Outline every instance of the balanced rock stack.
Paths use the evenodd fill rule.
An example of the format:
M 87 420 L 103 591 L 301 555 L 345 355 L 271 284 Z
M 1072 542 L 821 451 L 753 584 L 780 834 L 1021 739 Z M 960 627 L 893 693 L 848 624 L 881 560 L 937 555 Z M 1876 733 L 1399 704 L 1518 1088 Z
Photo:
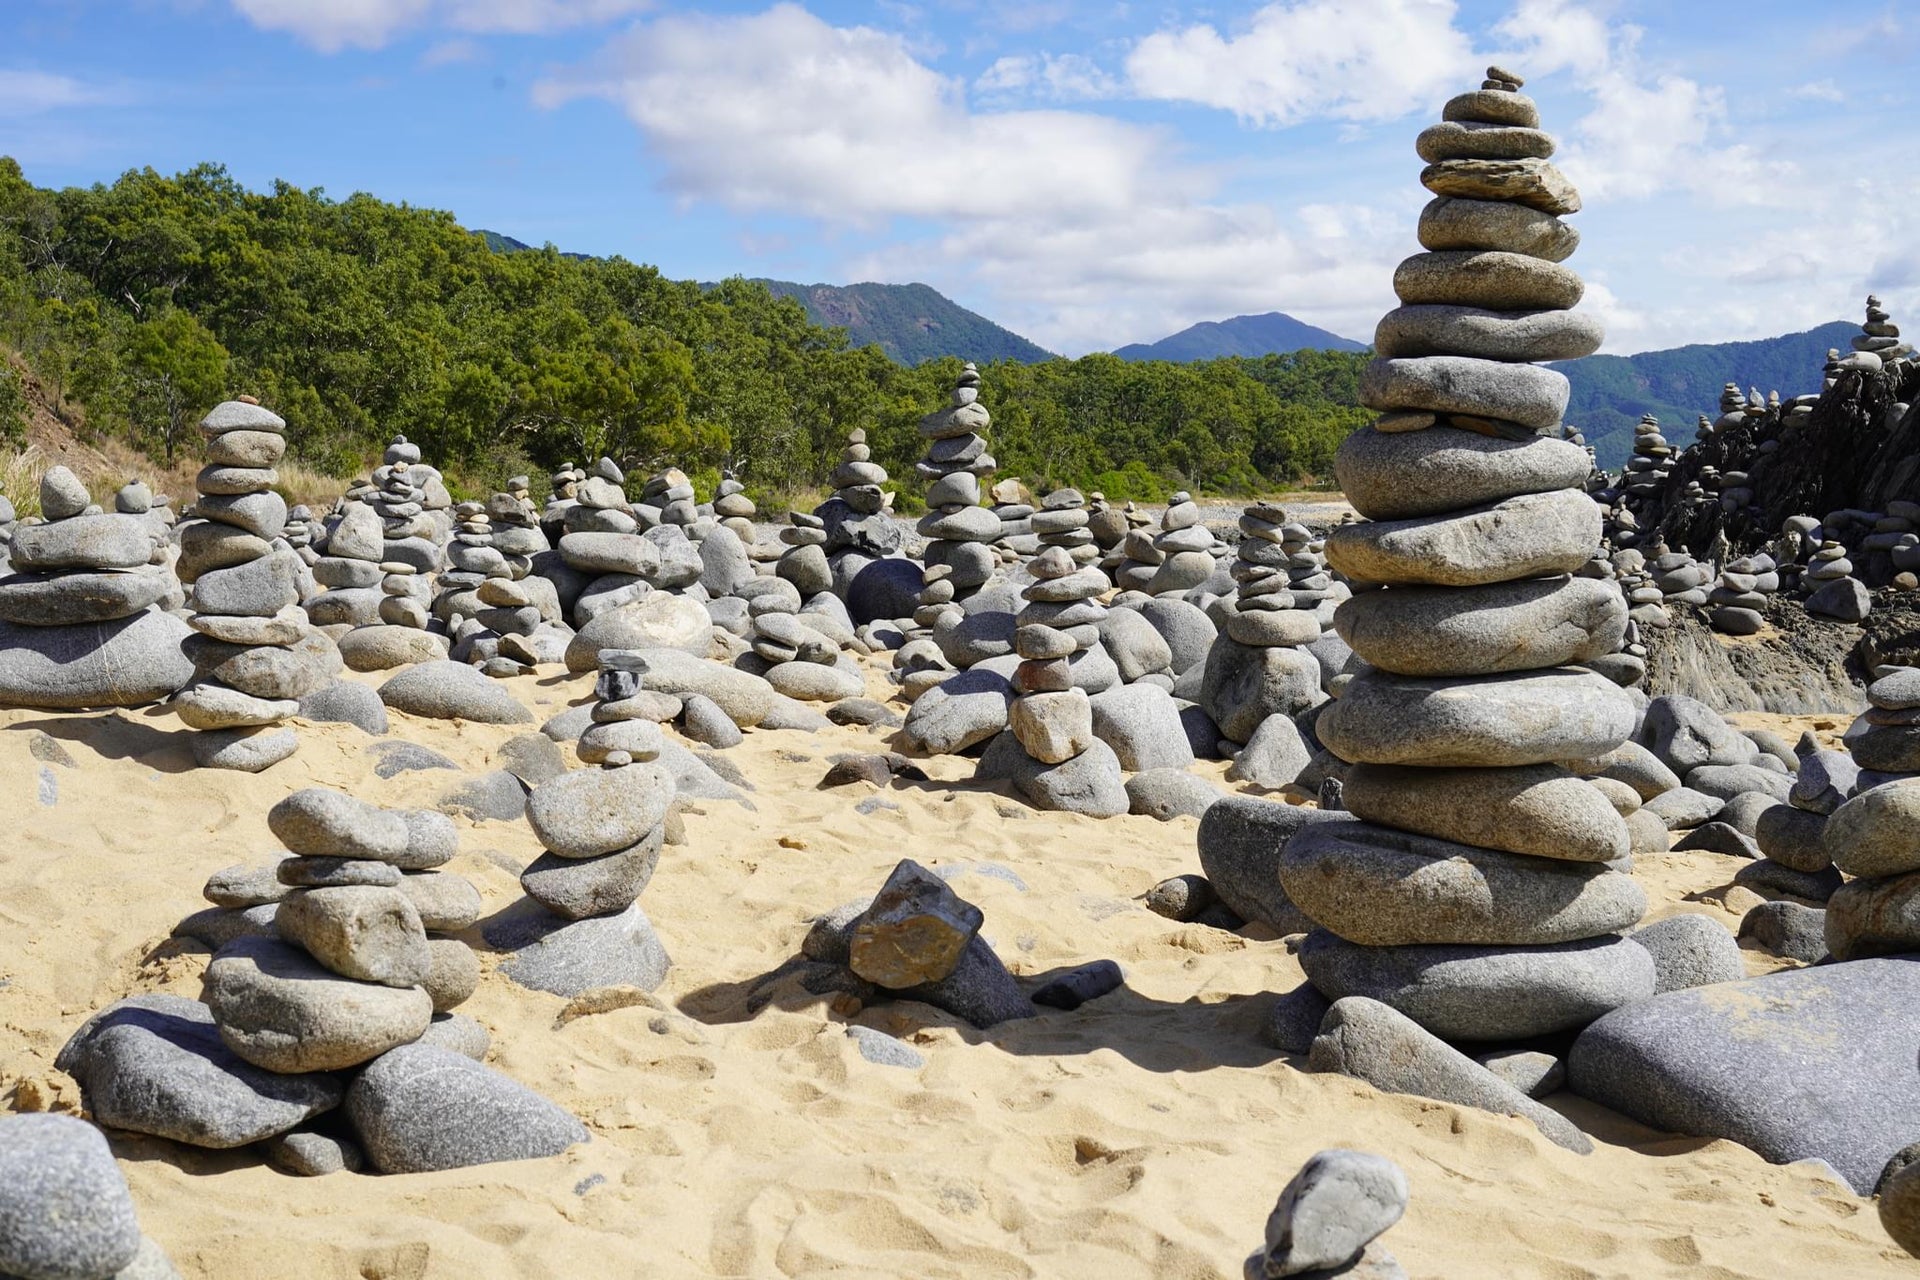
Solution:
M 381 517 L 367 501 L 343 500 L 325 533 L 323 552 L 311 565 L 312 579 L 323 590 L 303 603 L 315 626 L 341 629 L 377 623 L 383 594 L 379 588 L 384 577 L 385 545 Z
M 1088 527 L 1089 518 L 1085 509 L 1085 497 L 1076 489 L 1070 487 L 1051 491 L 1041 499 L 1040 508 L 1029 517 L 1029 526 L 1036 536 L 1041 549 L 1058 548 L 1079 565 L 1090 566 L 1100 560 L 1100 549 Z
M 1862 334 L 1851 340 L 1852 354 L 1840 361 L 1843 368 L 1877 371 L 1887 363 L 1912 355 L 1913 347 L 1901 339 L 1899 330 L 1877 296 L 1868 296 L 1866 303 L 1866 317 Z
M 1859 623 L 1867 617 L 1871 609 L 1871 596 L 1866 586 L 1855 575 L 1855 567 L 1843 542 L 1830 538 L 1820 545 L 1800 579 L 1801 589 L 1809 591 L 1804 605 L 1808 613 L 1847 623 Z
M 1315 549 L 1309 529 L 1287 520 L 1285 511 L 1277 504 L 1257 504 L 1247 507 L 1238 524 L 1242 534 L 1230 572 L 1237 585 L 1233 613 L 1227 617 L 1226 634 L 1237 643 L 1253 647 L 1304 646 L 1314 643 L 1322 634 L 1319 606 L 1331 596 L 1335 582 Z
M 283 538 L 309 568 L 319 559 L 319 551 L 315 548 L 316 532 L 319 524 L 310 508 L 303 504 L 291 508 L 282 533 Z
M 1040 544 L 1031 527 L 1031 519 L 1035 510 L 1019 479 L 1011 477 L 994 483 L 989 492 L 992 503 L 990 509 L 1001 522 L 998 544 L 1008 556 L 1029 556 L 1038 552 Z
M 420 575 L 438 572 L 443 566 L 442 549 L 452 531 L 450 512 L 452 501 L 438 469 L 423 464 L 420 447 L 397 435 L 384 452 L 382 465 L 372 473 L 376 488 L 369 502 L 382 520 L 383 562 L 410 564 Z
M 1635 428 L 1632 454 L 1626 462 L 1623 477 L 1624 492 L 1630 501 L 1638 502 L 1659 495 L 1672 465 L 1675 450 L 1663 435 L 1656 415 L 1649 413 L 1644 415 Z
M 442 594 L 434 603 L 434 613 L 447 621 L 457 640 L 455 656 L 499 677 L 522 674 L 538 664 L 562 662 L 573 632 L 562 623 L 559 595 L 551 579 L 532 573 L 532 556 L 545 550 L 546 536 L 533 524 L 494 523 L 492 512 L 498 509 L 505 520 L 526 520 L 524 505 L 510 494 L 496 494 L 489 504 L 462 503 L 455 509 L 460 524 L 447 552 L 453 568 L 441 575 Z M 509 556 L 502 548 L 502 542 L 515 553 Z
M 981 378 L 975 365 L 966 363 L 945 408 L 921 419 L 919 431 L 929 441 L 927 454 L 915 467 L 929 482 L 925 495 L 928 512 L 918 523 L 918 533 L 928 540 L 922 557 L 927 567 L 944 566 L 950 571 L 943 579 L 957 600 L 966 598 L 987 582 L 999 560 L 992 546 L 1003 535 L 1001 516 L 981 505 L 981 478 L 992 474 L 997 466 L 982 434 L 990 423 L 989 411 L 979 400 Z
M 521 985 L 569 997 L 595 987 L 626 985 L 652 991 L 665 979 L 671 961 L 637 901 L 653 876 L 665 838 L 665 824 L 677 790 L 673 773 L 656 762 L 665 744 L 657 716 L 668 700 L 642 687 L 640 654 L 631 662 L 601 668 L 592 725 L 581 734 L 578 753 L 594 767 L 566 771 L 533 788 L 527 802 L 527 818 L 546 852 L 523 871 L 520 882 L 529 899 L 482 927 L 489 944 L 515 954 L 500 970 Z
M 833 588 L 833 574 L 825 550 L 828 538 L 823 519 L 811 513 L 793 511 L 788 514 L 789 525 L 779 531 L 779 542 L 787 548 L 781 555 L 775 570 L 776 576 L 792 584 L 803 600 Z
M 284 421 L 245 399 L 218 405 L 200 425 L 208 439 L 208 465 L 197 476 L 196 522 L 181 529 L 183 577 L 189 539 L 208 554 L 193 566 L 190 624 L 198 634 L 183 647 L 201 677 L 174 700 L 177 712 L 191 728 L 203 730 L 191 743 L 198 764 L 257 773 L 292 754 L 299 744 L 292 728 L 272 729 L 298 711 L 297 701 L 328 683 L 342 666 L 334 640 L 312 627 L 299 599 L 305 564 L 279 537 L 287 519 L 287 505 L 270 487 L 278 479 L 271 465 L 284 448 Z
M 723 471 L 713 505 L 713 514 L 748 547 L 754 547 L 757 539 L 752 519 L 757 512 L 756 506 L 746 493 L 743 485 L 729 468 Z
M 1218 553 L 1224 549 L 1201 521 L 1200 509 L 1186 491 L 1172 494 L 1161 520 L 1161 531 L 1153 543 L 1164 558 L 1145 589 L 1153 595 L 1180 594 L 1206 584 L 1219 568 Z
M 79 1081 L 87 1108 L 105 1125 L 217 1150 L 263 1141 L 266 1158 L 287 1172 L 310 1175 L 366 1166 L 383 1173 L 422 1172 L 556 1154 L 588 1136 L 575 1118 L 478 1062 L 490 1045 L 486 1030 L 470 1018 L 446 1012 L 472 994 L 480 974 L 467 944 L 443 935 L 472 926 L 480 914 L 480 895 L 464 878 L 435 871 L 456 853 L 451 820 L 430 811 L 385 811 L 340 793 L 316 788 L 297 792 L 269 810 L 269 827 L 294 852 L 271 867 L 237 867 L 213 876 L 206 893 L 244 917 L 266 917 L 218 946 L 203 977 L 203 1004 L 168 995 L 133 996 L 93 1017 L 71 1038 L 55 1061 Z M 345 1124 L 304 1125 L 340 1107 Z
M 1601 758 L 1630 738 L 1637 720 L 1634 700 L 1610 679 L 1573 665 L 1616 652 L 1625 633 L 1626 604 L 1612 582 L 1577 576 L 1600 545 L 1601 510 L 1583 491 L 1590 463 L 1585 450 L 1553 435 L 1567 392 L 1563 377 L 1524 361 L 1582 355 L 1599 344 L 1600 326 L 1563 310 L 1580 296 L 1579 278 L 1556 262 L 1571 253 L 1575 235 L 1552 215 L 1578 208 L 1578 196 L 1546 158 L 1553 149 L 1530 100 L 1499 87 L 1454 97 L 1441 124 L 1420 136 L 1424 183 L 1439 196 L 1422 214 L 1421 237 L 1435 251 L 1404 263 L 1395 279 L 1407 306 L 1382 320 L 1366 385 L 1385 418 L 1344 441 L 1335 466 L 1348 498 L 1367 521 L 1338 527 L 1326 538 L 1328 561 L 1356 586 L 1334 617 L 1339 633 L 1366 664 L 1315 722 L 1321 744 L 1349 765 L 1342 802 L 1359 821 L 1315 823 L 1285 843 L 1279 881 L 1293 903 L 1317 924 L 1300 953 L 1309 980 L 1330 999 L 1362 995 L 1389 1004 L 1441 1038 L 1502 1041 L 1574 1028 L 1655 989 L 1651 957 L 1619 935 L 1644 915 L 1646 895 L 1623 869 L 1632 844 L 1626 823 L 1602 791 L 1555 762 Z
M 1727 562 L 1708 599 L 1710 625 L 1717 631 L 1735 635 L 1755 635 L 1764 625 L 1767 599 L 1780 589 L 1780 578 L 1771 556 L 1763 552 Z
M 420 572 L 410 562 L 382 562 L 376 622 L 354 628 L 337 640 L 343 662 L 355 671 L 383 671 L 420 662 L 441 660 L 448 656 L 448 640 L 445 634 L 429 629 L 435 577 Z
M 565 527 L 565 515 L 577 502 L 578 486 L 587 479 L 586 471 L 564 462 L 550 477 L 550 492 L 548 500 L 540 513 L 539 522 L 550 541 L 557 543 Z
M 883 466 L 873 461 L 864 429 L 855 428 L 848 433 L 839 463 L 830 476 L 835 492 L 813 514 L 820 520 L 827 537 L 824 551 L 831 559 L 850 552 L 865 558 L 879 558 L 894 554 L 905 544 L 905 531 L 891 516 L 892 493 L 884 489 L 889 477 Z
M 1015 697 L 1008 709 L 1008 730 L 997 736 L 982 759 L 976 775 L 985 780 L 1009 780 L 1034 807 L 1104 817 L 1127 813 L 1129 805 L 1119 758 L 1108 744 L 1095 735 L 1091 692 L 1102 692 L 1118 682 L 1118 671 L 1100 643 L 1100 626 L 1108 610 L 1096 599 L 1110 589 L 1106 575 L 1095 566 L 1079 566 L 1064 547 L 1049 547 L 1028 565 L 1035 581 L 1023 592 L 1027 603 L 1016 617 L 1014 648 L 1021 660 L 1011 680 Z
M 642 485 L 641 506 L 658 512 L 658 524 L 684 527 L 692 525 L 700 517 L 696 501 L 696 491 L 689 477 L 676 466 L 651 475 Z M 617 484 L 621 482 L 617 472 L 609 477 Z M 602 459 L 602 467 L 612 467 L 608 460 Z
M 162 530 L 139 515 L 100 512 L 77 477 L 63 465 L 49 469 L 40 481 L 41 518 L 12 526 L 11 572 L 0 579 L 0 705 L 52 708 L 137 705 L 166 697 L 192 677 L 193 667 L 180 651 L 188 628 L 164 609 L 179 592 Z M 198 558 L 181 566 L 190 571 L 201 563 Z
M 1124 511 L 1110 504 L 1102 492 L 1093 491 L 1088 494 L 1088 528 L 1103 555 L 1112 552 L 1118 548 L 1130 527 Z
M 1105 553 L 1100 563 L 1110 574 L 1118 587 L 1124 591 L 1147 591 L 1167 556 L 1156 547 L 1150 519 L 1129 505 L 1121 514 L 1127 528 L 1117 545 Z

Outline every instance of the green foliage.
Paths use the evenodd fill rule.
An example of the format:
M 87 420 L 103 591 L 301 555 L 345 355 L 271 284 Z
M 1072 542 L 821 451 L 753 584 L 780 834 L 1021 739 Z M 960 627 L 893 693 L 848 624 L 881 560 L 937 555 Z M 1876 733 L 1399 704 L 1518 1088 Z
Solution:
M 1856 323 L 1836 321 L 1806 332 L 1757 341 L 1691 345 L 1625 357 L 1600 355 L 1550 365 L 1568 376 L 1572 388 L 1566 420 L 1581 427 L 1601 466 L 1619 470 L 1631 452 L 1633 428 L 1648 411 L 1660 417 L 1665 438 L 1682 448 L 1693 441 L 1699 416 L 1717 417 L 1721 389 L 1731 380 L 1744 391 L 1757 386 L 1763 393 L 1778 390 L 1784 399 L 1819 391 L 1826 352 L 1835 348 L 1845 351 L 1860 329 Z
M 28 425 L 28 405 L 18 371 L 9 363 L 0 360 L 0 443 L 10 448 L 18 448 L 24 443 Z
M 920 418 L 945 403 L 965 351 L 981 364 L 999 468 L 1037 488 L 1098 487 L 1115 499 L 1160 497 L 1177 488 L 1245 494 L 1325 474 L 1338 441 L 1367 416 L 1355 406 L 1364 353 L 1314 351 L 1183 364 L 1113 358 L 1054 359 L 922 286 L 858 286 L 835 292 L 857 339 L 865 326 L 919 333 L 929 345 L 850 345 L 848 328 L 822 328 L 799 301 L 740 277 L 704 287 L 622 259 L 589 259 L 462 229 L 450 215 L 353 195 L 341 201 L 282 183 L 254 193 L 211 164 L 169 177 L 144 169 L 87 189 L 36 189 L 11 160 L 0 158 L 0 344 L 19 353 L 58 405 L 77 400 L 92 431 L 173 452 L 185 427 L 218 398 L 249 391 L 289 420 L 290 466 L 338 476 L 365 470 L 396 432 L 418 443 L 460 496 L 481 496 L 514 472 L 527 472 L 540 492 L 551 469 L 608 454 L 637 477 L 669 464 L 685 468 L 707 495 L 724 465 L 769 512 L 821 490 L 850 429 L 865 429 L 874 457 L 893 475 L 903 512 L 917 505 Z

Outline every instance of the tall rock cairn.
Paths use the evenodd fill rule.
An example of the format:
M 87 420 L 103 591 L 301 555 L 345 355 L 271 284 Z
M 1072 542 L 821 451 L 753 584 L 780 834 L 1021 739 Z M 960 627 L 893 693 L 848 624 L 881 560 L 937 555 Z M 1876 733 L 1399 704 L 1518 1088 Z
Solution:
M 1419 220 L 1424 252 L 1400 265 L 1395 283 L 1404 305 L 1381 320 L 1362 395 L 1383 417 L 1342 444 L 1335 470 L 1364 521 L 1331 532 L 1326 555 L 1356 591 L 1335 613 L 1336 629 L 1366 663 L 1316 721 L 1321 743 L 1350 766 L 1342 798 L 1359 822 L 1310 825 L 1286 844 L 1279 867 L 1284 891 L 1316 924 L 1299 957 L 1310 980 L 1330 999 L 1362 994 L 1388 1003 L 1442 1038 L 1501 1041 L 1568 1030 L 1655 990 L 1644 950 L 1619 935 L 1645 913 L 1646 895 L 1622 868 L 1632 846 L 1627 826 L 1600 790 L 1556 763 L 1606 756 L 1635 730 L 1635 704 L 1620 686 L 1577 664 L 1615 652 L 1625 634 L 1626 605 L 1614 583 L 1574 575 L 1596 553 L 1602 510 L 1582 491 L 1590 464 L 1585 450 L 1557 435 L 1569 388 L 1563 376 L 1529 362 L 1584 356 L 1600 344 L 1600 325 L 1567 310 L 1580 298 L 1581 280 L 1560 264 L 1577 240 L 1557 215 L 1579 209 L 1578 195 L 1548 159 L 1554 147 L 1515 77 L 1494 68 L 1483 88 L 1451 99 L 1440 124 L 1420 134 L 1424 185 L 1437 196 Z M 1423 979 L 1439 965 L 1450 973 L 1445 984 Z
M 884 467 L 873 461 L 864 429 L 849 430 L 839 463 L 829 477 L 835 491 L 814 513 L 826 534 L 825 553 L 833 561 L 850 552 L 865 558 L 881 558 L 897 552 L 905 542 L 904 531 L 891 517 L 892 493 L 884 488 L 890 478 Z
M 1225 623 L 1228 637 L 1241 644 L 1257 647 L 1310 645 L 1319 639 L 1323 631 L 1317 607 L 1333 591 L 1334 583 L 1310 529 L 1289 520 L 1278 504 L 1257 504 L 1247 507 L 1238 524 L 1242 536 L 1230 571 L 1236 583 L 1234 610 Z
M 918 428 L 929 442 L 927 452 L 915 469 L 930 481 L 925 497 L 929 511 L 918 523 L 918 532 L 928 540 L 922 557 L 928 567 L 945 566 L 951 570 L 943 579 L 953 591 L 948 599 L 964 599 L 988 581 L 999 559 L 992 546 L 1002 537 L 1002 520 L 994 511 L 981 506 L 981 477 L 991 476 L 997 467 L 983 434 L 991 420 L 987 409 L 979 399 L 981 379 L 975 364 L 966 363 L 944 409 L 922 418 Z M 923 599 L 923 605 L 944 603 Z
M 1144 590 L 1153 595 L 1180 594 L 1203 585 L 1212 578 L 1218 565 L 1216 557 L 1217 541 L 1201 521 L 1201 511 L 1188 492 L 1180 491 L 1170 496 L 1168 506 L 1161 519 L 1161 531 L 1154 541 L 1155 548 L 1164 557 Z
M 183 552 L 182 579 L 191 575 L 190 624 L 198 634 L 185 648 L 201 679 L 176 697 L 175 708 L 188 726 L 201 731 L 190 744 L 200 766 L 258 772 L 293 754 L 298 741 L 292 729 L 272 729 L 298 711 L 297 700 L 324 685 L 341 667 L 333 640 L 313 629 L 299 599 L 304 562 L 280 537 L 289 516 L 286 502 L 270 487 L 279 479 L 273 465 L 284 452 L 285 421 L 247 397 L 216 406 L 203 421 L 207 464 L 196 477 L 195 521 L 181 529 L 182 548 L 191 543 L 198 553 L 190 571 Z
M 1899 330 L 1877 296 L 1869 296 L 1866 301 L 1866 317 L 1862 334 L 1851 340 L 1852 355 L 1843 359 L 1842 367 L 1878 371 L 1886 364 L 1912 355 L 1914 347 L 1901 339 Z

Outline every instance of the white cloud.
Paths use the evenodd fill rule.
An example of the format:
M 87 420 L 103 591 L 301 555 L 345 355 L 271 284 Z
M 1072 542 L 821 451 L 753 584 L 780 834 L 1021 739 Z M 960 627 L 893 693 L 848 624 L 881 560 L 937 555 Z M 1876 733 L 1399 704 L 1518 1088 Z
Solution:
M 0 69 L 0 118 L 16 118 L 71 107 L 107 104 L 121 99 L 118 93 L 84 83 L 66 75 L 19 69 Z
M 1285 126 L 1316 118 L 1370 121 L 1393 119 L 1436 102 L 1475 73 L 1470 39 L 1453 25 L 1456 9 L 1453 0 L 1303 0 L 1299 4 L 1272 3 L 1258 10 L 1243 31 L 1228 36 L 1206 24 L 1150 35 L 1136 46 L 1126 62 L 1132 88 L 1139 97 L 1193 103 L 1228 110 L 1256 125 Z
M 1789 96 L 1803 100 L 1828 102 L 1838 104 L 1846 101 L 1846 94 L 1830 79 L 1796 85 L 1787 91 Z
M 975 80 L 973 88 L 976 93 L 993 100 L 1017 97 L 1055 102 L 1088 101 L 1116 97 L 1121 91 L 1121 83 L 1091 59 L 1079 54 L 1012 55 L 1001 57 Z
M 1221 203 L 1213 174 L 1185 162 L 1169 132 L 1088 112 L 974 109 L 961 83 L 921 63 L 900 37 L 866 27 L 836 28 L 791 3 L 753 16 L 663 16 L 613 42 L 596 62 L 551 77 L 536 87 L 536 100 L 550 107 L 585 96 L 616 102 L 644 135 L 667 188 L 690 202 L 713 201 L 735 210 L 806 216 L 829 230 L 857 228 L 873 246 L 844 264 L 847 277 L 925 281 L 977 299 L 975 305 L 1059 351 L 1161 336 L 1192 321 L 1281 306 L 1333 327 L 1368 328 L 1384 304 L 1393 259 L 1373 226 L 1358 218 L 1290 223 L 1266 205 Z M 994 82 L 1010 88 L 1032 86 L 1045 63 L 1002 68 Z
M 432 26 L 477 34 L 533 34 L 606 22 L 650 8 L 652 0 L 231 0 L 239 14 L 263 30 L 287 32 L 322 52 L 333 53 L 349 47 L 377 50 L 405 31 Z

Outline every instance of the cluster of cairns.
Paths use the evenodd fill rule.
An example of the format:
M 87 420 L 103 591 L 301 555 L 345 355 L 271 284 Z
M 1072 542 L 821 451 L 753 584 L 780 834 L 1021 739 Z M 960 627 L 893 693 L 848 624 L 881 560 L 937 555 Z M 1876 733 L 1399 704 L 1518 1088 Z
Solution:
M 101 512 L 77 477 L 63 465 L 47 470 L 39 483 L 40 517 L 11 524 L 9 572 L 0 580 L 0 699 L 13 706 L 64 708 L 137 705 L 165 697 L 192 678 L 193 667 L 180 648 L 191 632 L 172 612 L 184 602 L 166 525 L 141 512 Z M 182 560 L 179 567 L 190 574 L 202 561 Z M 189 554 L 204 545 L 204 539 L 194 538 Z
M 928 443 L 926 455 L 915 467 L 930 482 L 924 496 L 929 512 L 918 521 L 917 532 L 927 540 L 922 554 L 926 575 L 914 619 L 917 626 L 930 628 L 947 605 L 970 596 L 989 580 L 1000 561 L 994 546 L 1004 537 L 1002 516 L 981 505 L 981 482 L 998 468 L 983 434 L 990 423 L 990 414 L 979 398 L 981 378 L 974 364 L 965 364 L 945 408 L 920 419 L 919 430 Z
M 440 576 L 432 606 L 433 616 L 447 627 L 453 660 L 468 662 L 497 677 L 524 673 L 537 664 L 562 662 L 572 633 L 563 624 L 559 596 L 552 580 L 536 572 L 537 558 L 550 555 L 550 546 L 525 495 L 523 477 L 514 477 L 507 491 L 493 495 L 485 504 L 466 502 L 456 506 L 456 532 L 447 550 L 448 567 Z
M 310 574 L 304 560 L 279 538 L 288 518 L 287 504 L 271 487 L 279 478 L 272 466 L 284 453 L 284 420 L 247 398 L 219 405 L 203 419 L 207 464 L 196 478 L 195 519 L 181 528 L 180 575 L 192 584 L 188 602 L 194 634 L 183 647 L 199 678 L 176 695 L 172 706 L 189 727 L 198 731 L 191 743 L 200 766 L 258 772 L 291 755 L 299 746 L 295 730 L 275 727 L 299 711 L 299 700 L 332 681 L 342 663 L 333 639 L 313 626 L 300 602 Z
M 595 987 L 632 986 L 651 991 L 665 979 L 670 960 L 638 902 L 658 866 L 676 793 L 675 775 L 659 761 L 666 742 L 660 724 L 680 709 L 678 699 L 644 688 L 642 654 L 608 653 L 598 672 L 590 724 L 578 737 L 575 754 L 589 767 L 564 771 L 534 787 L 527 799 L 526 816 L 545 851 L 519 877 L 528 899 L 484 926 L 488 943 L 512 954 L 501 972 L 521 985 L 570 997 Z
M 267 822 L 290 853 L 271 865 L 233 867 L 210 878 L 205 892 L 226 919 L 201 925 L 215 949 L 204 978 L 202 1002 L 169 995 L 131 996 L 89 1019 L 64 1046 L 55 1064 L 78 1080 L 88 1112 L 103 1125 L 218 1151 L 251 1146 L 278 1169 L 306 1176 L 344 1171 L 423 1172 L 556 1154 L 588 1136 L 574 1117 L 480 1063 L 490 1044 L 484 1027 L 451 1010 L 473 993 L 480 974 L 477 959 L 456 933 L 476 923 L 482 905 L 466 879 L 440 870 L 457 852 L 452 821 L 431 811 L 381 809 L 338 792 L 317 788 L 296 792 L 272 807 Z
M 821 545 L 830 566 L 850 556 L 856 558 L 852 567 L 855 571 L 867 560 L 892 556 L 905 545 L 905 529 L 892 518 L 893 492 L 883 487 L 890 481 L 885 468 L 873 460 L 864 429 L 854 428 L 847 435 L 840 462 L 831 475 L 834 493 L 812 514 L 827 537 Z M 834 570 L 833 581 L 838 586 L 851 578 L 852 571 Z

